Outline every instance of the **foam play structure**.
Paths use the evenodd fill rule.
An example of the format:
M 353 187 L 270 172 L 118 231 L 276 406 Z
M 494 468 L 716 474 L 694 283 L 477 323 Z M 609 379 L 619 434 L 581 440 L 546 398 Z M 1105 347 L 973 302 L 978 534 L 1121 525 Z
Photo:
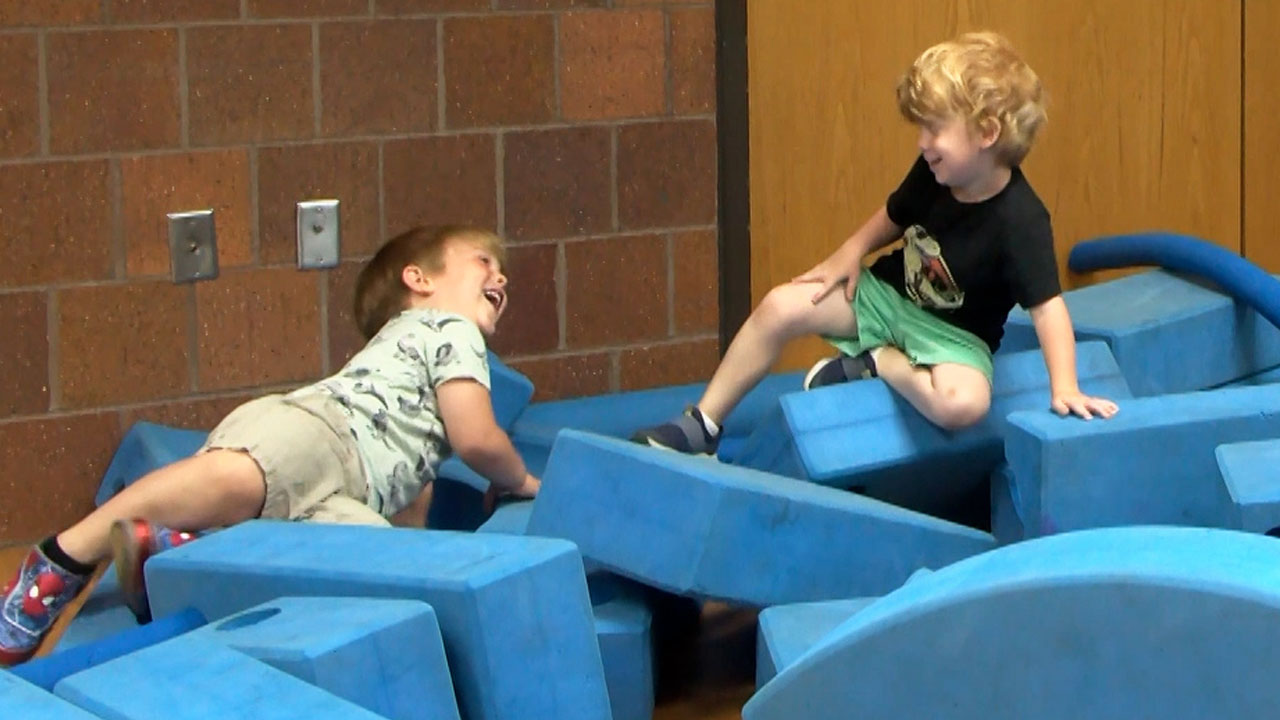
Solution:
M 1084 390 L 1119 400 L 1120 414 L 1106 421 L 1059 417 L 1048 410 L 1048 380 L 1028 316 L 1013 312 L 997 362 L 992 412 L 980 425 L 960 433 L 940 433 L 876 379 L 802 393 L 799 373 L 771 374 L 726 420 L 718 458 L 687 457 L 625 442 L 632 431 L 670 417 L 702 394 L 702 383 L 533 404 L 529 381 L 492 357 L 495 414 L 544 485 L 539 499 L 480 510 L 485 481 L 456 460 L 442 467 L 427 529 L 379 529 L 253 521 L 155 556 L 145 568 L 156 622 L 140 627 L 122 607 L 109 575 L 73 621 L 56 653 L 0 675 L 0 715 L 76 719 L 282 717 L 644 720 L 654 710 L 654 596 L 759 609 L 755 693 L 742 712 L 750 720 L 868 717 L 1026 718 L 1272 717 L 1280 705 L 1280 622 L 1280 515 L 1280 282 L 1232 254 L 1194 238 L 1160 233 L 1106 238 L 1076 246 L 1070 265 L 1079 270 L 1141 265 L 1155 268 L 1064 293 L 1077 333 L 1077 368 Z M 139 423 L 129 432 L 101 483 L 99 503 L 154 467 L 194 452 L 204 433 Z M 984 517 L 968 526 L 940 517 L 960 498 L 985 497 Z

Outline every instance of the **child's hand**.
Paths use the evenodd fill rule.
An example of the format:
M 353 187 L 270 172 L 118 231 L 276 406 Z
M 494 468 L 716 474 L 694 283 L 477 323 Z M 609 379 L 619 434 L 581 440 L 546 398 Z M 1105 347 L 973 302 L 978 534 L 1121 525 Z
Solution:
M 814 305 L 818 304 L 839 285 L 844 284 L 844 294 L 846 301 L 852 301 L 854 292 L 861 270 L 861 262 L 855 262 L 843 267 L 838 257 L 834 255 L 804 273 L 791 279 L 791 283 L 822 283 L 821 287 L 810 300 Z
M 1118 410 L 1117 404 L 1110 400 L 1103 398 L 1088 396 L 1078 391 L 1055 394 L 1051 399 L 1051 408 L 1062 417 L 1072 413 L 1088 421 L 1096 415 L 1105 419 L 1113 416 Z
M 491 514 L 497 507 L 501 501 L 530 499 L 536 496 L 540 488 L 540 480 L 527 472 L 520 486 L 511 490 L 504 490 L 491 483 L 485 494 L 482 505 L 485 515 Z

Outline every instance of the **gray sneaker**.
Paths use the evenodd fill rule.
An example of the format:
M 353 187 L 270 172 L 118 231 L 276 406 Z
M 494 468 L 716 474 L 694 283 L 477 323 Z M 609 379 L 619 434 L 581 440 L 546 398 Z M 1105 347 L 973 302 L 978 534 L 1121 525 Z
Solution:
M 854 380 L 876 377 L 875 365 L 869 351 L 864 351 L 855 356 L 850 356 L 844 353 L 818 361 L 807 373 L 803 382 L 804 391 Z
M 666 423 L 649 428 L 639 430 L 631 436 L 631 440 L 638 443 L 688 454 L 715 454 L 718 444 L 719 437 L 710 435 L 701 419 L 701 412 L 695 407 L 690 407 L 681 415 Z

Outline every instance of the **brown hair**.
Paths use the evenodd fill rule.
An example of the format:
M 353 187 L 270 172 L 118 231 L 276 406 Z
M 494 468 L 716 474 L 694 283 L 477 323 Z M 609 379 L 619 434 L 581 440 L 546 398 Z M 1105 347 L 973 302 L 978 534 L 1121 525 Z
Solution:
M 1037 131 L 1046 119 L 1042 87 L 1038 76 L 1021 58 L 1007 39 L 995 32 L 974 32 L 930 47 L 919 56 L 898 83 L 896 91 L 900 113 L 909 121 L 920 124 L 959 117 L 965 119 L 970 129 L 980 130 L 985 122 L 996 121 L 1001 133 L 993 147 L 999 158 L 1010 166 L 1019 164 L 1029 151 Z
M 476 244 L 493 254 L 501 264 L 505 264 L 505 252 L 501 239 L 488 230 L 466 225 L 446 225 L 433 228 L 415 227 L 388 240 L 360 271 L 356 284 L 354 303 L 354 315 L 358 328 L 366 340 L 371 338 L 392 318 L 404 310 L 408 291 L 402 279 L 403 268 L 417 264 L 429 273 L 438 273 L 444 270 L 444 250 L 449 241 L 457 240 Z

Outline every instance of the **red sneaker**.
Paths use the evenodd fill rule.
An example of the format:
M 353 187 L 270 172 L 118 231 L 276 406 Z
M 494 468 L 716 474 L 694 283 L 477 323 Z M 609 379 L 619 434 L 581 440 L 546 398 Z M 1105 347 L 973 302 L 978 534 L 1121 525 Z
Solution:
M 79 591 L 86 579 L 60 567 L 51 561 L 36 547 L 32 547 L 22 565 L 2 590 L 3 604 L 0 608 L 0 666 L 14 665 L 29 659 L 66 605 Z
M 112 526 L 110 538 L 117 577 L 125 603 L 133 612 L 140 623 L 150 622 L 151 618 L 143 570 L 145 562 L 155 554 L 198 538 L 202 534 L 198 532 L 176 531 L 135 517 L 129 520 L 118 520 Z

